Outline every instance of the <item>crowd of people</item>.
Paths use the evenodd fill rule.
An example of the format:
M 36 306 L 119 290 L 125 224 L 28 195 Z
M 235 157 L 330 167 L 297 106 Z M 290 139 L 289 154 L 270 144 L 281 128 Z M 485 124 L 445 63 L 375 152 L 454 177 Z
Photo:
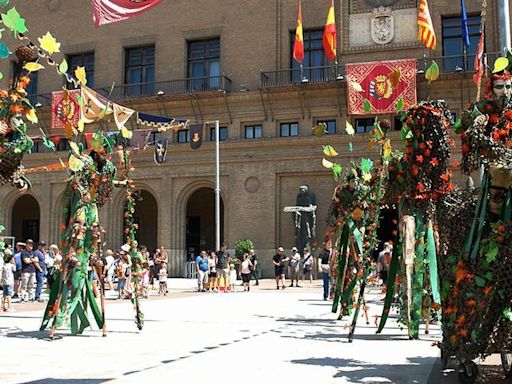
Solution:
M 3 288 L 2 311 L 12 311 L 12 300 L 18 299 L 20 303 L 33 302 L 44 302 L 42 295 L 45 285 L 50 291 L 55 281 L 55 273 L 60 270 L 63 257 L 57 245 L 53 244 L 48 247 L 44 241 L 36 242 L 29 239 L 24 242 L 17 242 L 14 250 L 8 246 L 4 251 L 4 257 L 0 258 L 1 284 Z M 244 293 L 251 290 L 251 279 L 255 281 L 254 285 L 259 285 L 258 277 L 260 270 L 258 258 L 253 248 L 239 258 L 232 258 L 227 250 L 227 244 L 223 243 L 219 251 L 201 251 L 194 261 L 196 271 L 198 292 L 235 292 L 237 280 L 241 278 Z M 335 273 L 335 253 L 331 239 L 326 241 L 316 258 L 306 246 L 301 254 L 296 247 L 292 247 L 287 256 L 283 247 L 278 247 L 276 253 L 272 258 L 275 275 L 276 290 L 287 288 L 286 273 L 290 281 L 289 287 L 300 287 L 299 282 L 313 284 L 315 262 L 323 283 L 323 297 L 325 301 L 332 296 L 332 280 Z M 103 265 L 103 277 L 106 289 L 116 293 L 117 299 L 129 299 L 135 293 L 131 282 L 132 264 L 129 246 L 125 244 L 118 250 L 107 250 L 100 255 Z M 167 284 L 168 274 L 168 255 L 163 246 L 151 254 L 145 245 L 136 250 L 141 254 L 143 262 L 141 275 L 142 297 L 147 298 L 149 289 L 155 290 L 158 284 L 158 295 L 166 296 L 169 292 Z M 375 277 L 382 279 L 385 285 L 392 251 L 392 243 L 386 242 L 375 263 Z M 89 271 L 91 280 L 99 282 L 94 268 L 90 266 Z M 97 284 L 92 285 L 97 295 Z

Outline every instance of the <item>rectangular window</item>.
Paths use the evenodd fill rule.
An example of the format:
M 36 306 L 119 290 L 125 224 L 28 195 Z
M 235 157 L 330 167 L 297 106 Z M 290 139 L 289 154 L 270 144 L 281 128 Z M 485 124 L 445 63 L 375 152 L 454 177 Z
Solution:
M 68 151 L 70 148 L 68 139 L 60 139 L 57 145 L 56 146 L 56 150 L 59 151 Z
M 228 131 L 227 127 L 220 126 L 219 128 L 220 134 L 220 141 L 222 141 L 227 140 L 228 136 Z M 216 139 L 216 131 L 215 127 L 211 128 L 210 129 L 210 139 L 211 141 L 215 141 Z
M 25 76 L 29 77 L 30 81 L 28 85 L 25 89 L 27 93 L 27 97 L 33 106 L 36 106 L 37 102 L 37 96 L 38 72 L 29 72 L 21 67 L 19 65 L 17 62 L 13 62 L 12 68 L 13 78 L 17 76 Z
M 204 40 L 188 41 L 187 67 L 188 89 L 195 91 L 214 90 L 220 88 L 220 77 L 221 73 L 220 62 L 220 38 L 213 38 Z
M 164 136 L 161 132 L 156 131 L 152 131 L 154 132 L 151 132 L 148 138 L 148 145 L 155 145 L 157 141 L 163 140 Z M 188 141 L 187 139 L 185 142 Z
M 53 151 L 44 145 L 42 140 L 38 139 L 34 139 L 34 144 L 31 150 L 31 153 L 45 153 Z
M 185 143 L 189 142 L 189 137 L 190 137 L 188 128 L 185 130 L 178 130 L 177 142 L 180 143 Z
M 87 86 L 94 88 L 94 52 L 84 53 L 71 55 L 67 56 L 68 65 L 69 67 L 69 72 L 73 74 L 77 66 L 85 67 L 86 76 L 87 80 Z M 69 84 L 69 89 L 75 89 L 74 84 Z
M 303 78 L 309 81 L 320 81 L 333 80 L 336 74 L 328 68 L 328 60 L 325 54 L 322 41 L 323 37 L 323 30 L 310 30 L 303 32 L 304 54 L 302 77 L 301 76 L 300 65 L 293 57 L 293 47 L 295 39 L 295 30 L 291 34 L 291 46 L 290 55 L 291 59 L 292 77 L 292 82 L 300 82 Z
M 470 47 L 467 48 L 466 57 L 464 57 L 464 45 L 462 35 L 462 26 L 461 17 L 443 17 L 442 22 L 443 56 L 445 56 L 442 69 L 447 72 L 467 70 L 472 70 L 475 56 L 480 36 L 480 29 L 481 19 L 479 15 L 477 16 L 468 16 L 468 28 L 470 43 Z
M 317 124 L 322 124 L 320 123 L 326 124 L 327 130 L 327 134 L 336 134 L 336 120 L 321 120 L 317 121 Z
M 298 127 L 298 123 L 296 122 L 292 122 L 294 123 L 281 123 L 280 126 L 280 136 L 283 137 L 298 136 L 299 132 Z
M 262 137 L 262 125 L 246 125 L 245 128 L 245 138 L 248 139 L 257 139 Z
M 394 117 L 394 130 L 396 131 L 400 131 L 402 129 L 403 125 L 403 123 L 401 119 L 401 115 L 400 117 L 399 115 Z
M 363 133 L 370 132 L 373 128 L 375 122 L 375 118 L 365 118 L 363 119 L 355 119 L 355 127 L 356 133 Z
M 125 96 L 151 96 L 155 94 L 154 90 L 155 52 L 155 48 L 152 44 L 152 46 L 139 47 L 135 48 L 127 48 L 125 51 L 125 82 L 126 86 L 125 91 Z

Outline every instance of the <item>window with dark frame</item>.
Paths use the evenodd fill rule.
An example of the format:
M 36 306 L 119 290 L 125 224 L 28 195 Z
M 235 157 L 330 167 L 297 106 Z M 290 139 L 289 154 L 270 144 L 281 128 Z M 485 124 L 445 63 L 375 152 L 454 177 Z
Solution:
M 150 46 L 138 47 L 125 49 L 125 96 L 153 96 L 155 87 L 154 83 L 155 59 L 155 49 L 154 44 Z
M 468 27 L 470 46 L 467 50 L 465 58 L 464 55 L 464 44 L 462 34 L 461 17 L 442 17 L 442 23 L 443 56 L 445 56 L 442 69 L 448 72 L 462 70 L 472 70 L 480 36 L 481 18 L 479 14 L 475 16 L 468 16 Z
M 56 146 L 56 150 L 59 151 L 67 151 L 71 148 L 70 147 L 68 139 L 60 139 Z
M 92 88 L 94 85 L 94 52 L 89 52 L 85 53 L 82 53 L 70 55 L 67 56 L 68 65 L 72 74 L 77 66 L 85 67 L 86 76 L 87 80 L 87 86 Z M 69 89 L 74 89 L 79 88 L 74 86 L 74 82 L 68 85 Z
M 329 72 L 328 68 L 318 68 L 321 67 L 327 67 L 329 63 L 323 47 L 322 38 L 323 40 L 323 29 L 317 30 L 307 30 L 303 32 L 304 54 L 304 59 L 302 63 L 304 69 L 302 72 L 303 77 L 309 80 L 325 80 L 329 79 L 329 74 L 333 75 L 334 73 Z M 290 52 L 292 75 L 292 82 L 299 82 L 302 80 L 301 76 L 300 65 L 297 61 L 293 59 L 293 47 L 295 39 L 295 30 L 291 34 L 291 47 Z
M 327 134 L 336 134 L 336 120 L 319 120 L 318 119 L 317 124 L 325 123 L 326 125 Z
M 33 106 L 36 106 L 37 102 L 38 75 L 38 72 L 30 72 L 25 69 L 19 67 L 19 62 L 12 62 L 12 69 L 13 79 L 16 75 L 21 76 L 26 76 L 31 80 L 25 90 L 27 93 L 27 97 L 30 102 Z
M 164 139 L 164 135 L 160 132 L 156 131 L 152 131 L 149 135 L 148 140 L 148 145 L 151 146 L 156 144 L 156 142 L 161 140 Z
M 31 153 L 45 153 L 53 151 L 51 149 L 46 147 L 41 139 L 36 139 L 34 140 L 33 141 L 33 146 L 31 150 Z
M 187 71 L 187 78 L 189 79 L 188 90 L 214 90 L 220 88 L 220 77 L 221 73 L 220 62 L 220 37 L 210 39 L 190 41 L 188 43 L 187 62 L 188 60 Z
M 373 128 L 375 122 L 375 118 L 363 118 L 361 119 L 355 119 L 355 129 L 356 133 L 365 133 L 370 132 Z
M 190 138 L 189 131 L 188 129 L 184 129 L 182 130 L 178 130 L 177 135 L 177 142 L 180 143 L 185 143 L 189 142 Z
M 247 139 L 257 139 L 262 137 L 262 125 L 260 124 L 256 124 L 254 125 L 246 125 L 244 128 L 244 137 Z
M 401 117 L 400 115 L 396 115 L 394 118 L 394 129 L 395 131 L 399 131 L 401 130 L 403 126 L 403 121 L 402 123 Z
M 292 122 L 290 123 L 281 123 L 280 126 L 280 137 L 287 137 L 298 136 L 299 134 L 299 127 L 297 122 Z
M 220 134 L 220 138 L 219 136 L 220 141 L 224 141 L 227 140 L 228 136 L 228 130 L 226 126 L 220 126 L 219 128 Z M 210 139 L 211 141 L 215 141 L 216 139 L 216 129 L 217 128 L 214 127 L 210 128 Z

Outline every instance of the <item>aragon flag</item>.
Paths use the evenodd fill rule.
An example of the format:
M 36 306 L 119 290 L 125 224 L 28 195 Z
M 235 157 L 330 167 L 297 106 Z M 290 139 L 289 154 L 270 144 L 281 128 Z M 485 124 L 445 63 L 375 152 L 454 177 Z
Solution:
M 293 57 L 298 63 L 302 64 L 304 57 L 304 50 L 303 33 L 302 18 L 301 5 L 301 1 L 299 0 L 298 5 L 298 9 L 297 22 L 295 38 L 293 50 Z
M 325 53 L 328 59 L 332 60 L 336 58 L 336 48 L 337 44 L 336 37 L 336 30 L 335 15 L 334 0 L 331 0 L 323 35 L 323 45 Z
M 203 124 L 192 124 L 189 129 L 190 139 L 190 145 L 193 150 L 198 149 L 201 147 L 203 139 Z

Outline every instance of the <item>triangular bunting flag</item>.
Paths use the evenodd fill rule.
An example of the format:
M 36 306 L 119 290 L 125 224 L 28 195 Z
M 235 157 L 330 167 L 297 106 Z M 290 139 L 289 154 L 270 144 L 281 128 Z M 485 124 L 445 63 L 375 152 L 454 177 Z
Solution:
M 126 123 L 135 112 L 135 111 L 129 108 L 120 105 L 115 103 L 113 103 L 114 118 L 117 127 L 120 131 L 123 128 Z
M 113 112 L 109 104 L 110 104 L 109 100 L 99 94 L 93 90 L 85 86 L 81 86 L 81 94 L 82 102 L 80 110 L 81 111 L 80 116 L 84 123 L 91 123 L 100 119 L 104 117 L 104 116 Z

